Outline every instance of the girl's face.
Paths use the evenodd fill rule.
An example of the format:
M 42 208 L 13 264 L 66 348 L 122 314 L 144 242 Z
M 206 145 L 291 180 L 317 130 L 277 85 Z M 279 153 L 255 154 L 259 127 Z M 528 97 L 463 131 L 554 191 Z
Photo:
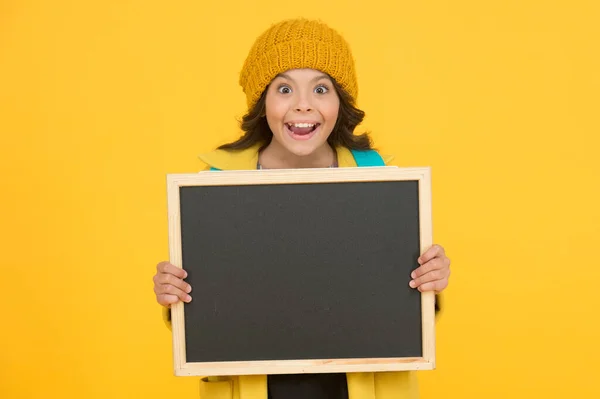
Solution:
M 278 146 L 297 156 L 307 156 L 315 153 L 327 146 L 327 140 L 337 122 L 340 100 L 328 75 L 313 69 L 293 69 L 279 75 L 271 82 L 266 95 L 266 116 L 269 127 Z

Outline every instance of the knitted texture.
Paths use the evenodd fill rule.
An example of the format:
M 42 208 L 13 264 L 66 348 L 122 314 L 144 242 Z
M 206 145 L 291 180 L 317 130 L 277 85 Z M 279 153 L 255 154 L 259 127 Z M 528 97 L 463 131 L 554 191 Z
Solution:
M 240 76 L 239 83 L 242 87 L 247 99 L 247 103 L 249 110 L 254 106 L 269 83 L 279 74 L 291 69 L 309 68 L 318 70 L 331 76 L 355 101 L 358 93 L 358 88 L 354 61 L 349 45 L 338 32 L 319 21 L 300 18 L 282 21 L 272 26 L 258 37 L 252 47 L 244 63 Z

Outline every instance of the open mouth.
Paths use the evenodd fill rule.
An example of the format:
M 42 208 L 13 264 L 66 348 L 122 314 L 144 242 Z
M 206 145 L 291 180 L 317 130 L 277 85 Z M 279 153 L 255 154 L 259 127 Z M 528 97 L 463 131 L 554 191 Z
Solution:
M 294 139 L 299 140 L 306 140 L 311 138 L 315 133 L 321 124 L 319 123 L 285 123 L 285 127 L 288 132 Z

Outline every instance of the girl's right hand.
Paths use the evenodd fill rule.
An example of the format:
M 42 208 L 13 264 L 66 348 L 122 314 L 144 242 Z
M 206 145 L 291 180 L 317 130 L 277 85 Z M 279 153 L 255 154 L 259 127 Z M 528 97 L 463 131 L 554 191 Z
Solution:
M 189 303 L 192 298 L 188 295 L 191 291 L 191 286 L 183 280 L 187 277 L 187 272 L 184 270 L 173 265 L 166 261 L 164 261 L 157 264 L 157 274 L 153 277 L 154 285 L 154 291 L 156 295 L 157 302 L 162 305 L 168 307 L 176 303 L 180 300 Z

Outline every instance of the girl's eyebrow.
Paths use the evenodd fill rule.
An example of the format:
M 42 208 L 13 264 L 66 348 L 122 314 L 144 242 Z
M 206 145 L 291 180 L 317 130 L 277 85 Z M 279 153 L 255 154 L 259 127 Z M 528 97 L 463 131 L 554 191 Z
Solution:
M 313 78 L 310 82 L 314 82 L 320 80 L 324 78 L 329 79 L 328 75 L 324 74 L 322 74 Z M 295 80 L 288 75 L 284 73 L 279 73 L 275 78 L 281 77 L 289 80 L 293 81 Z

